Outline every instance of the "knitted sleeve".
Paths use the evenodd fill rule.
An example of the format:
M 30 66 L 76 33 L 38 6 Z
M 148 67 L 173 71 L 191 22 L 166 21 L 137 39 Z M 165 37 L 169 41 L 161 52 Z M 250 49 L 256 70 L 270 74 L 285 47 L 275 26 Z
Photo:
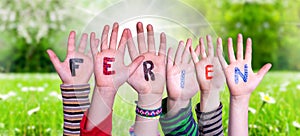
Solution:
M 89 84 L 77 85 L 66 85 L 62 84 L 60 87 L 62 95 L 63 105 L 64 120 L 64 124 L 63 129 L 64 127 L 63 135 L 68 136 L 72 135 L 73 136 L 79 136 L 80 134 L 80 123 L 84 114 L 85 111 L 89 108 L 90 104 L 89 99 L 88 97 L 90 92 L 90 88 Z
M 223 136 L 222 118 L 222 106 L 221 102 L 218 108 L 216 110 L 208 112 L 201 112 L 200 109 L 200 103 L 198 103 L 195 110 L 197 115 L 199 129 L 199 133 L 201 136 L 208 135 L 212 135 Z
M 162 102 L 163 113 L 159 120 L 163 131 L 166 136 L 170 136 L 185 135 L 194 136 L 198 135 L 198 126 L 194 119 L 192 115 L 192 111 L 191 102 L 189 104 L 186 108 L 182 108 L 175 116 L 168 116 L 167 111 L 167 104 L 166 97 Z

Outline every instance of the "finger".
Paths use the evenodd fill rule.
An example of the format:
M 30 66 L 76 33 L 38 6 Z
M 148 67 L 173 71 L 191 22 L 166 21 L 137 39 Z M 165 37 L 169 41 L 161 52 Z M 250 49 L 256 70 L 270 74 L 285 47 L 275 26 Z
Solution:
M 61 68 L 60 67 L 60 63 L 61 63 L 57 56 L 52 50 L 48 49 L 47 52 L 50 59 L 54 67 L 58 73 L 59 73 L 59 72 Z
M 154 34 L 153 27 L 150 23 L 148 26 L 147 24 L 147 38 L 148 48 L 148 52 L 155 53 L 156 53 L 155 44 Z
M 86 48 L 88 36 L 88 34 L 84 33 L 83 33 L 80 43 L 78 50 L 80 53 L 84 53 Z
M 234 53 L 233 45 L 232 40 L 232 38 L 228 38 L 228 56 L 231 64 L 232 63 L 236 61 Z
M 238 34 L 237 45 L 237 60 L 243 60 L 243 39 L 242 34 Z
M 251 62 L 252 60 L 252 42 L 251 38 L 248 38 L 247 41 L 246 46 L 245 59 L 247 62 Z
M 181 59 L 184 48 L 183 45 L 184 47 L 184 42 L 182 41 L 180 41 L 178 46 L 177 49 L 175 57 L 175 62 L 174 60 L 175 64 L 180 64 L 181 63 Z
M 93 53 L 92 55 L 91 49 L 88 49 L 86 56 L 87 54 L 89 58 L 92 58 L 93 57 Z
M 227 68 L 228 65 L 223 55 L 223 49 L 222 40 L 223 39 L 219 38 L 217 40 L 217 55 L 220 63 L 223 69 Z
M 199 55 L 197 55 L 197 53 L 196 54 L 192 47 L 190 47 L 190 52 L 191 52 L 192 59 L 194 63 L 195 64 L 199 62 L 199 58 L 198 57 Z M 199 51 L 198 52 L 200 52 L 200 46 L 199 45 L 196 47 L 196 50 L 197 50 L 197 47 Z M 200 54 L 200 53 L 199 54 Z
M 90 36 L 90 46 L 93 57 L 94 56 L 95 58 L 98 52 L 98 49 L 97 49 L 99 42 L 98 38 L 97 40 L 95 34 L 93 31 Z
M 74 52 L 76 47 L 75 44 L 76 33 L 73 31 L 71 31 L 69 35 L 68 41 L 68 45 L 67 50 L 68 48 L 67 56 L 71 55 L 71 52 Z
M 204 58 L 206 58 L 207 57 L 205 47 L 204 42 L 202 37 L 200 37 L 199 41 L 199 45 L 200 49 L 201 59 Z
M 189 38 L 186 43 L 184 51 L 182 57 L 182 62 L 184 63 L 188 63 L 190 59 L 190 50 L 189 52 L 192 43 L 192 39 Z
M 196 50 L 194 50 L 197 56 L 201 55 L 200 54 L 200 46 L 199 45 L 194 49 Z
M 265 64 L 258 72 L 257 75 L 259 79 L 262 79 L 267 72 L 269 71 L 272 66 L 272 64 L 268 63 L 269 64 Z
M 120 51 L 122 55 L 124 58 L 125 51 L 125 47 L 127 40 L 127 29 L 124 29 L 119 43 L 118 49 L 119 53 Z
M 214 56 L 214 49 L 211 36 L 209 35 L 206 36 L 207 41 L 208 51 L 208 57 L 209 57 L 213 58 Z
M 138 45 L 139 53 L 141 54 L 147 52 L 146 47 L 145 39 L 144 35 L 143 24 L 140 22 L 138 22 L 136 28 L 137 26 L 137 33 Z
M 112 49 L 116 49 L 116 47 L 118 35 L 119 24 L 115 22 L 113 25 L 112 32 L 111 34 L 109 48 Z
M 127 29 L 127 42 L 129 53 L 131 60 L 133 60 L 139 55 L 133 40 L 131 31 L 129 30 L 131 29 Z
M 161 56 L 166 56 L 166 37 L 165 33 L 161 33 L 160 36 L 160 46 L 158 55 Z
M 173 59 L 174 61 L 173 53 L 173 49 L 171 46 L 168 50 L 167 59 L 168 57 L 167 62 L 167 69 L 168 71 L 171 67 L 172 69 L 172 67 L 174 63 Z
M 138 57 L 128 66 L 130 75 L 131 76 L 140 65 L 143 61 L 145 57 L 144 56 L 140 56 Z
M 107 25 L 105 25 L 103 29 L 102 35 L 101 38 L 101 46 L 100 44 L 101 48 L 101 51 L 109 48 L 108 45 L 108 40 L 109 26 Z

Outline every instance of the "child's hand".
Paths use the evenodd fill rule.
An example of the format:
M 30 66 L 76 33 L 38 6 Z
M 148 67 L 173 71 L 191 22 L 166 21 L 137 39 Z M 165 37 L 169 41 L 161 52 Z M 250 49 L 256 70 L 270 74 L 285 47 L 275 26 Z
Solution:
M 165 71 L 166 66 L 165 61 L 166 39 L 165 34 L 161 32 L 160 39 L 160 48 L 158 54 L 156 53 L 154 37 L 154 33 L 152 25 L 149 24 L 147 27 L 147 43 L 146 45 L 144 34 L 143 24 L 140 21 L 137 25 L 137 32 L 138 36 L 137 37 L 139 54 L 136 49 L 133 41 L 131 32 L 128 30 L 128 46 L 130 56 L 132 60 L 139 56 L 144 56 L 145 58 L 143 62 L 128 80 L 128 83 L 138 92 L 139 96 L 139 101 L 138 105 L 142 106 L 151 105 L 155 103 L 160 104 L 165 82 Z
M 160 48 L 158 54 L 156 53 L 153 28 L 150 24 L 147 27 L 147 43 L 146 45 L 144 34 L 143 25 L 140 21 L 137 24 L 137 37 L 139 53 L 136 49 L 133 41 L 132 36 L 130 30 L 128 33 L 128 47 L 131 60 L 135 59 L 138 56 L 144 56 L 145 58 L 143 62 L 128 80 L 128 82 L 138 93 L 138 99 L 137 106 L 140 108 L 150 110 L 157 109 L 161 108 L 162 94 L 164 89 L 166 64 L 165 63 L 166 38 L 164 32 L 160 36 Z M 137 135 L 157 135 L 158 122 L 158 118 L 153 118 L 151 119 L 142 117 L 137 114 L 135 123 L 134 128 L 134 133 Z
M 224 86 L 225 78 L 220 64 L 217 58 L 214 54 L 214 47 L 212 41 L 211 36 L 206 36 L 208 50 L 206 51 L 203 39 L 204 38 L 200 38 L 198 47 L 200 47 L 200 50 L 201 60 L 199 61 L 198 55 L 191 49 L 192 58 L 195 65 L 197 77 L 197 80 L 199 84 L 201 92 L 201 95 L 200 110 L 205 112 L 210 111 L 217 109 L 220 103 L 219 96 L 219 92 Z
M 208 94 L 212 91 L 220 91 L 220 89 L 222 89 L 224 85 L 225 79 L 221 66 L 218 60 L 214 55 L 214 49 L 213 44 L 211 39 L 211 35 L 206 37 L 207 41 L 208 51 L 206 54 L 205 44 L 204 46 L 203 38 L 200 38 L 200 42 L 198 46 L 200 47 L 200 51 L 201 59 L 199 62 L 198 55 L 191 49 L 192 58 L 196 68 L 197 78 L 200 88 L 202 94 Z
M 188 39 L 186 44 L 184 48 L 184 42 L 180 41 L 176 51 L 175 60 L 173 56 L 173 49 L 169 48 L 168 52 L 167 67 L 167 84 L 168 100 L 167 105 L 168 103 L 168 111 L 172 110 L 172 112 L 174 112 L 179 111 L 181 107 L 182 108 L 186 107 L 192 97 L 196 94 L 199 89 L 199 87 L 195 74 L 195 68 L 193 62 L 191 62 L 190 58 L 190 53 L 189 49 L 190 49 L 192 43 L 192 39 Z M 197 51 L 197 48 L 196 51 L 199 55 L 200 52 L 199 47 Z M 176 108 L 177 109 L 172 109 L 172 108 Z
M 91 33 L 91 39 L 90 39 L 92 54 L 94 62 L 94 71 L 96 79 L 96 83 L 98 88 L 108 88 L 112 89 L 116 91 L 125 82 L 141 63 L 144 57 L 143 56 L 139 57 L 138 57 L 128 66 L 127 67 L 124 63 L 124 59 L 125 47 L 127 38 L 126 38 L 128 31 L 128 29 L 124 29 L 117 49 L 116 49 L 119 25 L 116 23 L 114 23 L 111 35 L 109 44 L 108 45 L 108 40 L 109 26 L 107 25 L 104 27 L 101 39 L 101 45 L 97 45 L 99 44 L 99 39 L 95 39 L 95 33 Z M 98 51 L 98 46 L 102 48 Z
M 229 116 L 228 135 L 248 135 L 248 108 L 250 97 L 252 92 L 258 85 L 264 76 L 269 70 L 271 68 L 271 64 L 267 64 L 262 67 L 257 73 L 253 73 L 251 65 L 252 53 L 252 45 L 250 37 L 247 40 L 245 58 L 243 56 L 243 39 L 241 34 L 239 33 L 237 43 L 237 59 L 235 58 L 232 41 L 231 37 L 228 40 L 228 54 L 230 62 L 230 65 L 227 64 L 222 54 L 222 42 L 220 37 L 218 40 L 218 45 L 217 54 L 220 62 L 223 68 L 226 78 L 227 83 L 230 93 L 230 107 Z
M 103 121 L 107 117 L 111 114 L 114 102 L 115 96 L 119 87 L 123 84 L 142 62 L 144 57 L 143 56 L 137 57 L 128 67 L 124 63 L 124 58 L 125 46 L 127 38 L 128 29 L 124 29 L 117 50 L 116 48 L 117 44 L 118 30 L 119 26 L 118 23 L 114 23 L 111 34 L 110 41 L 108 44 L 109 25 L 107 25 L 104 27 L 101 39 L 101 44 L 99 45 L 100 40 L 95 37 L 95 33 L 91 33 L 90 40 L 90 45 L 92 53 L 94 64 L 94 68 L 95 78 L 96 82 L 94 91 L 92 101 L 88 114 L 87 131 L 93 128 Z M 97 128 L 99 129 L 103 129 L 103 132 L 107 132 L 109 135 L 111 130 L 111 124 L 107 124 L 104 128 Z M 97 49 L 100 48 L 100 51 Z M 108 131 L 107 128 L 110 128 Z
M 251 65 L 252 57 L 252 43 L 250 38 L 247 39 L 245 58 L 243 56 L 243 38 L 241 34 L 238 35 L 237 48 L 237 60 L 235 57 L 233 47 L 232 39 L 230 37 L 228 40 L 228 54 L 230 62 L 230 65 L 227 64 L 222 54 L 223 51 L 222 46 L 222 41 L 220 37 L 218 40 L 218 48 L 217 52 L 219 60 L 223 68 L 225 74 L 228 87 L 229 87 L 230 93 L 233 96 L 250 95 L 252 91 L 256 88 L 264 76 L 269 70 L 271 68 L 271 64 L 269 63 L 263 66 L 258 72 L 259 73 L 253 73 Z
M 86 45 L 87 43 L 87 39 L 88 35 L 84 33 L 82 36 L 78 50 L 77 52 L 76 50 L 75 39 L 76 35 L 74 31 L 71 31 L 69 36 L 68 43 L 68 47 L 67 54 L 66 58 L 64 62 L 60 62 L 58 58 L 55 53 L 51 50 L 47 50 L 47 52 L 55 68 L 63 83 L 64 84 L 87 84 L 92 74 L 93 68 L 91 54 L 90 52 L 86 53 L 85 52 Z

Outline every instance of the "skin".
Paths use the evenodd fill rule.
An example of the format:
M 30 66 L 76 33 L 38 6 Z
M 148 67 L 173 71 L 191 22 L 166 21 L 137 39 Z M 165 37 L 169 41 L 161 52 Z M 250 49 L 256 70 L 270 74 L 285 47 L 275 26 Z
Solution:
M 207 53 L 206 50 L 205 46 L 202 36 L 199 40 L 199 45 L 201 58 L 199 61 L 199 55 L 197 55 L 191 48 L 192 59 L 194 63 L 196 71 L 197 79 L 201 92 L 200 101 L 200 111 L 205 112 L 213 111 L 214 110 L 218 108 L 220 104 L 219 96 L 220 90 L 222 90 L 224 86 L 225 78 L 220 64 L 217 57 L 214 54 L 214 48 L 211 37 L 210 35 L 206 36 L 207 44 Z M 211 77 L 212 75 L 212 79 L 206 79 L 206 71 L 205 67 L 208 65 L 213 65 L 212 70 L 214 71 L 209 73 Z
M 174 58 L 172 55 L 173 53 L 173 48 L 169 48 L 168 52 L 167 67 L 167 91 L 168 95 L 167 102 L 167 108 L 168 112 L 167 116 L 173 116 L 177 114 L 181 108 L 183 108 L 187 107 L 191 98 L 198 92 L 199 88 L 198 84 L 197 83 L 197 79 L 194 73 L 195 69 L 194 65 L 192 61 L 190 61 L 190 53 L 189 49 L 190 49 L 192 43 L 192 39 L 188 39 L 185 46 L 183 41 L 180 41 Z M 183 89 L 180 84 L 181 80 L 181 75 L 182 71 L 185 71 L 184 85 Z M 199 55 L 200 51 L 199 48 L 197 48 L 196 51 Z
M 124 63 L 124 56 L 125 48 L 127 37 L 128 29 L 124 29 L 117 49 L 116 48 L 117 43 L 118 31 L 119 26 L 118 23 L 114 23 L 111 34 L 110 40 L 109 44 L 108 42 L 109 25 L 106 25 L 103 30 L 100 46 L 99 44 L 100 40 L 96 38 L 95 33 L 91 33 L 90 41 L 90 45 L 92 53 L 93 58 L 95 78 L 96 82 L 91 105 L 87 116 L 88 116 L 89 121 L 87 122 L 86 129 L 90 130 L 103 121 L 107 116 L 111 114 L 116 93 L 119 87 L 127 81 L 127 80 L 133 73 L 142 62 L 144 58 L 143 56 L 137 57 L 132 63 L 127 66 Z M 115 70 L 115 74 L 107 75 L 103 74 L 103 58 L 105 57 L 115 58 L 115 61 L 111 63 L 111 70 Z M 102 130 L 107 133 L 110 133 L 111 130 Z M 100 51 L 97 50 L 99 45 L 100 47 Z
M 137 32 L 138 50 L 137 52 L 130 30 L 127 34 L 128 38 L 128 48 L 131 60 L 132 60 L 139 56 L 143 56 L 145 57 L 144 61 L 148 61 L 148 60 L 152 61 L 154 65 L 153 72 L 155 76 L 155 80 L 153 82 L 152 80 L 146 81 L 144 77 L 144 72 L 142 64 L 139 66 L 136 71 L 132 74 L 128 80 L 128 83 L 137 91 L 138 95 L 138 101 L 137 105 L 142 108 L 147 109 L 156 109 L 161 107 L 162 94 L 164 89 L 166 64 L 165 63 L 166 37 L 164 33 L 161 33 L 160 38 L 160 46 L 158 54 L 156 54 L 156 50 L 155 46 L 153 26 L 149 24 L 147 27 L 147 42 L 146 42 L 144 34 L 143 24 L 139 21 L 136 26 L 137 28 Z M 141 135 L 146 136 L 150 136 L 157 135 L 158 119 L 149 119 L 143 118 L 137 115 L 134 127 L 134 133 L 139 136 Z
M 236 59 L 235 57 L 233 47 L 232 39 L 230 37 L 228 40 L 228 55 L 230 62 L 229 66 L 222 55 L 223 50 L 222 47 L 222 42 L 221 38 L 218 38 L 218 45 L 217 54 L 222 67 L 225 74 L 226 80 L 230 93 L 230 105 L 229 126 L 228 131 L 229 135 L 233 136 L 237 136 L 248 135 L 248 111 L 249 101 L 251 94 L 261 81 L 266 73 L 268 72 L 271 67 L 271 63 L 265 64 L 256 74 L 252 70 L 251 64 L 252 58 L 252 42 L 250 38 L 247 39 L 245 56 L 244 58 L 243 51 L 243 38 L 241 34 L 238 34 Z M 234 68 L 237 67 L 243 71 L 244 71 L 244 65 L 247 64 L 249 68 L 248 69 L 248 81 L 244 82 L 240 79 L 237 85 L 234 80 Z
M 52 50 L 48 49 L 47 52 L 49 56 L 51 61 L 55 68 L 63 84 L 73 85 L 80 84 L 87 84 L 92 74 L 93 70 L 92 61 L 91 52 L 89 52 L 85 53 L 85 47 L 86 49 L 88 35 L 85 33 L 83 34 L 79 45 L 77 51 L 76 48 L 75 42 L 76 38 L 76 33 L 72 30 L 69 35 L 68 42 L 67 51 L 67 55 L 64 61 L 61 63 L 59 59 L 56 55 Z M 75 70 L 76 72 L 76 76 L 72 76 L 71 73 L 69 64 L 69 60 L 73 58 L 80 58 L 84 60 L 83 63 L 76 63 L 76 65 L 79 65 L 79 68 Z
M 48 49 L 47 52 L 49 56 L 51 61 L 55 68 L 62 82 L 62 84 L 67 85 L 77 85 L 88 84 L 88 82 L 92 74 L 93 68 L 92 61 L 91 52 L 89 52 L 85 53 L 85 47 L 86 49 L 88 35 L 85 33 L 83 34 L 79 45 L 77 51 L 76 48 L 75 42 L 76 38 L 76 33 L 72 30 L 69 35 L 67 49 L 67 55 L 64 61 L 61 63 L 59 59 L 56 55 L 52 50 Z M 76 74 L 76 76 L 72 76 L 70 68 L 69 60 L 74 58 L 78 58 L 83 59 L 83 63 L 76 63 L 76 65 L 79 65 L 79 68 L 75 70 Z

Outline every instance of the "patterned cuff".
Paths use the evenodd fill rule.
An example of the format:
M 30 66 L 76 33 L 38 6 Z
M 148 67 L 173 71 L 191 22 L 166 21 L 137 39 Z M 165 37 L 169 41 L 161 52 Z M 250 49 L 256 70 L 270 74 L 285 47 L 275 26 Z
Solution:
M 199 129 L 199 133 L 201 136 L 204 135 L 216 135 L 221 136 L 223 135 L 222 118 L 222 104 L 221 102 L 219 106 L 216 110 L 208 112 L 201 112 L 200 109 L 200 103 L 198 103 L 195 110 L 197 115 Z
M 90 86 L 89 84 L 77 85 L 68 85 L 62 84 L 60 87 L 62 95 L 63 104 L 64 120 L 64 135 L 79 135 L 80 133 L 80 122 L 82 119 L 84 112 L 89 108 L 90 104 L 88 96 L 89 96 L 90 90 Z
M 161 116 L 160 120 L 159 120 L 162 127 L 162 129 L 165 135 L 198 135 L 197 127 L 198 127 L 194 119 L 193 120 L 192 112 L 191 101 L 189 104 L 186 108 L 182 108 L 177 114 L 177 115 L 170 117 L 171 116 L 167 116 L 167 98 L 166 98 L 162 100 L 163 113 Z

